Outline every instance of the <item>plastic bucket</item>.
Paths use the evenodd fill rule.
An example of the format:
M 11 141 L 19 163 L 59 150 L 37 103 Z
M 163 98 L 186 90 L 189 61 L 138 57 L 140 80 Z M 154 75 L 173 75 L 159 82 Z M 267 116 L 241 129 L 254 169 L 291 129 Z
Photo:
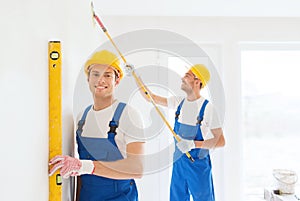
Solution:
M 280 193 L 287 194 L 294 194 L 295 192 L 295 185 L 298 179 L 297 173 L 291 170 L 283 169 L 274 169 L 273 171 L 273 175 L 275 179 L 275 185 L 276 189 L 280 191 Z

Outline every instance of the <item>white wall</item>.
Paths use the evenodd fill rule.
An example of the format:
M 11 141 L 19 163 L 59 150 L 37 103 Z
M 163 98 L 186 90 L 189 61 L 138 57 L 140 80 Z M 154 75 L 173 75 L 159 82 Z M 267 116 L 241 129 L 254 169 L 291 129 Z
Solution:
M 48 74 L 48 40 L 60 39 L 62 43 L 63 71 L 63 116 L 64 152 L 69 153 L 71 149 L 70 145 L 72 124 L 72 98 L 75 79 L 80 68 L 77 64 L 83 62 L 93 47 L 92 41 L 85 41 L 85 38 L 98 38 L 93 32 L 92 24 L 90 20 L 90 7 L 83 1 L 70 1 L 48 0 L 40 1 L 36 0 L 24 1 L 19 0 L 15 1 L 1 1 L 1 33 L 0 88 L 1 93 L 0 106 L 1 115 L 0 120 L 2 139 L 0 149 L 2 156 L 0 169 L 1 177 L 0 200 L 22 200 L 27 201 L 48 200 Z M 67 185 L 63 186 L 67 194 Z M 80 29 L 83 35 L 78 35 Z M 66 201 L 68 195 L 64 196 Z
M 78 73 L 85 59 L 93 50 L 106 40 L 104 34 L 96 28 L 92 27 L 89 4 L 84 1 L 33 0 L 29 1 L 16 1 L 5 1 L 1 7 L 1 58 L 0 63 L 1 119 L 1 143 L 0 150 L 2 154 L 0 170 L 1 177 L 0 200 L 9 200 L 39 201 L 48 199 L 48 104 L 48 85 L 47 42 L 52 39 L 58 39 L 62 40 L 63 62 L 63 111 L 64 153 L 71 153 L 71 143 L 73 91 Z M 211 57 L 219 67 L 224 86 L 226 97 L 226 108 L 225 131 L 227 144 L 223 151 L 219 151 L 224 158 L 217 163 L 224 166 L 214 166 L 222 177 L 216 179 L 223 188 L 219 192 L 218 200 L 229 201 L 239 201 L 241 197 L 239 193 L 241 189 L 240 181 L 242 176 L 241 153 L 240 104 L 240 78 L 239 41 L 268 42 L 287 42 L 300 41 L 300 18 L 239 18 L 231 17 L 227 18 L 187 17 L 116 17 L 103 16 L 103 19 L 111 35 L 115 36 L 132 30 L 148 28 L 159 28 L 175 32 L 185 36 L 200 44 L 216 44 L 217 57 L 213 56 L 215 49 L 213 48 Z M 64 200 L 68 200 L 68 185 L 65 186 Z M 151 188 L 142 187 L 148 194 Z

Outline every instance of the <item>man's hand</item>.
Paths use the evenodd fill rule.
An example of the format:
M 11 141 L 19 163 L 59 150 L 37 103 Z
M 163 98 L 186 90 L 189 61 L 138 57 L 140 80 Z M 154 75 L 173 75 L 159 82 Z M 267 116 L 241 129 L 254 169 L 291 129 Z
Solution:
M 188 140 L 181 138 L 180 137 L 180 141 L 177 144 L 177 148 L 183 153 L 189 152 L 191 150 L 195 148 L 195 145 L 194 140 Z
M 70 176 L 76 176 L 84 174 L 93 174 L 94 170 L 94 166 L 93 161 L 89 160 L 79 160 L 79 159 L 68 156 L 63 156 L 57 155 L 59 156 L 56 156 L 49 161 L 49 165 L 54 165 L 51 169 L 49 173 L 49 176 L 53 175 L 58 169 L 60 169 L 60 173 L 63 178 L 67 178 Z
M 133 71 L 134 71 L 134 66 L 132 64 L 126 63 L 125 62 L 124 67 L 125 71 L 127 76 L 131 76 Z

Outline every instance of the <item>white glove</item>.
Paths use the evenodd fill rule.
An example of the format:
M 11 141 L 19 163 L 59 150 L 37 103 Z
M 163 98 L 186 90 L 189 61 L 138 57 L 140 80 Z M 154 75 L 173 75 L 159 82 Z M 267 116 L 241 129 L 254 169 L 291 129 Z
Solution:
M 195 145 L 194 140 L 188 140 L 181 138 L 180 137 L 180 141 L 177 144 L 177 148 L 183 153 L 189 152 L 191 150 L 195 148 Z
M 133 65 L 128 63 L 124 63 L 124 68 L 127 76 L 131 76 L 133 71 L 134 71 L 134 66 Z
M 49 176 L 53 175 L 58 169 L 60 169 L 60 173 L 63 178 L 67 178 L 70 176 L 76 176 L 84 174 L 93 174 L 95 168 L 92 160 L 79 160 L 79 159 L 68 156 L 63 156 L 57 155 L 59 156 L 56 156 L 50 160 L 49 165 L 54 165 L 51 169 L 49 173 Z

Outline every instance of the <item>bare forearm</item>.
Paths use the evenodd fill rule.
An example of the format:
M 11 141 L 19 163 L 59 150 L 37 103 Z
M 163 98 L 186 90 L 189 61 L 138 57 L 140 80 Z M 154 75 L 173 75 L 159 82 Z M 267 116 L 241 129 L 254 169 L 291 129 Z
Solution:
M 167 105 L 167 98 L 159 96 L 154 94 L 150 94 L 152 97 L 155 103 L 159 105 L 164 106 L 166 107 Z
M 153 93 L 144 85 L 144 86 L 146 90 L 145 92 L 142 88 L 140 88 L 140 92 L 145 99 L 149 102 L 151 102 L 150 96 L 156 104 L 164 106 L 167 106 L 167 98 L 159 96 Z
M 202 141 L 196 141 L 196 140 L 194 141 L 195 143 L 196 148 L 210 149 L 214 148 L 223 147 L 224 145 L 225 144 L 221 142 L 223 141 L 219 141 L 213 138 L 211 139 L 210 139 Z
M 110 162 L 94 161 L 95 169 L 94 174 L 96 175 L 114 179 L 127 179 L 140 178 L 142 177 L 143 169 L 143 162 L 141 158 L 142 157 L 130 157 L 128 158 L 112 162 Z
M 201 141 L 194 141 L 195 143 L 196 148 L 213 149 L 211 148 L 223 147 L 225 144 L 225 140 L 222 129 L 218 128 L 219 129 L 213 129 L 212 132 L 214 136 L 213 138 L 207 140 Z

